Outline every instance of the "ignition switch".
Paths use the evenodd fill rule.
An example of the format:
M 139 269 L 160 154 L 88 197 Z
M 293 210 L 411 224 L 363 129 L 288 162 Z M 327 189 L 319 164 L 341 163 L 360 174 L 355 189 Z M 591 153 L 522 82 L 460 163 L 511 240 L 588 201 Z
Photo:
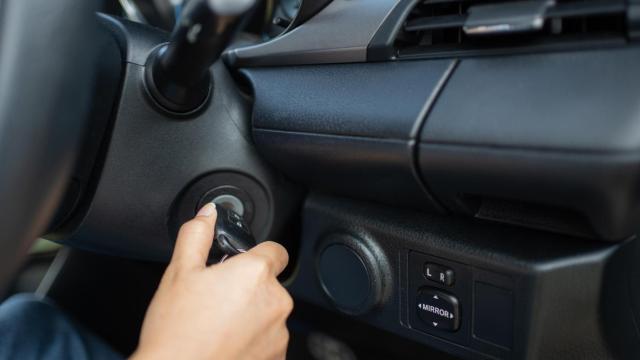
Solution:
M 252 234 L 250 229 L 239 214 L 234 211 L 218 205 L 217 210 L 218 215 L 215 230 L 215 239 L 210 254 L 209 262 L 216 263 L 222 262 L 228 258 L 247 251 L 258 244 Z

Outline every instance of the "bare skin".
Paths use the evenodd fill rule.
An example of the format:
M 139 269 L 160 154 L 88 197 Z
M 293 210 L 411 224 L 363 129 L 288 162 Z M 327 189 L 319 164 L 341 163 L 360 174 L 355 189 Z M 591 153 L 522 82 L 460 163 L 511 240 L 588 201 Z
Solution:
M 289 335 L 285 322 L 293 307 L 293 300 L 276 278 L 288 263 L 288 254 L 282 246 L 273 242 L 264 242 L 247 252 L 236 256 L 218 265 L 207 266 L 206 261 L 212 244 L 215 224 L 217 214 L 213 205 L 206 205 L 194 219 L 184 224 L 180 230 L 173 255 L 145 317 L 138 348 L 131 358 L 137 360 L 158 359 L 285 359 Z

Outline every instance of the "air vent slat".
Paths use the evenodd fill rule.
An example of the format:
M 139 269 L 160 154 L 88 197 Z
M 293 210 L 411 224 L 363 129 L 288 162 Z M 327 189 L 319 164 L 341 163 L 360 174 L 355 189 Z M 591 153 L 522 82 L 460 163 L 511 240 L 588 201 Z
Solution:
M 599 47 L 608 40 L 615 46 L 627 42 L 633 27 L 627 25 L 629 4 L 624 0 L 552 0 L 537 16 L 535 29 L 518 31 L 516 25 L 521 25 L 522 21 L 516 24 L 516 10 L 532 4 L 532 0 L 425 0 L 417 3 L 411 11 L 395 41 L 395 52 L 397 57 L 440 57 L 446 54 L 453 56 L 492 54 L 509 52 L 520 53 L 527 48 L 537 52 L 547 48 L 551 51 L 561 51 L 564 43 L 567 48 L 588 47 L 590 42 Z M 497 28 L 501 26 L 511 31 L 496 31 L 486 36 L 477 36 L 470 31 L 470 9 L 480 9 L 479 5 L 492 11 L 490 21 L 488 15 L 480 19 L 480 26 L 484 22 Z M 493 30 L 489 25 L 478 28 L 484 30 Z
M 449 28 L 462 27 L 467 19 L 467 15 L 447 15 L 449 16 L 428 17 L 418 18 L 406 23 L 405 27 L 405 31 L 423 31 L 428 30 Z
M 615 14 L 624 14 L 626 11 L 626 7 L 624 3 L 613 2 L 609 0 L 605 0 L 603 1 L 577 2 L 571 3 L 560 3 L 550 8 L 547 12 L 546 17 L 567 17 L 590 16 L 601 16 Z
M 450 3 L 454 3 L 459 4 L 457 3 L 469 2 L 473 0 L 425 0 L 421 3 L 428 5 L 441 4 Z

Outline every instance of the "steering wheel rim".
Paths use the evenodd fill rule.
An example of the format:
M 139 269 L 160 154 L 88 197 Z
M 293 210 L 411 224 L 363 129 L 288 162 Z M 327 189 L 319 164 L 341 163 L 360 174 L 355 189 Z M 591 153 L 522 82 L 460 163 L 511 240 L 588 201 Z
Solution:
M 94 13 L 96 0 L 0 0 L 0 255 L 0 290 L 3 290 L 33 243 L 46 228 L 65 190 L 77 153 L 77 149 L 89 118 L 96 52 L 91 41 L 96 24 Z

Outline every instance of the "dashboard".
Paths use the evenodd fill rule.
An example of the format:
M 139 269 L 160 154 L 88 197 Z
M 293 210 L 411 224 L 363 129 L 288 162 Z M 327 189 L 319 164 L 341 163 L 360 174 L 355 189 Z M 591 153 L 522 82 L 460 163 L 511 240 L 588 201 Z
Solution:
M 266 41 L 284 33 L 288 29 L 295 27 L 313 15 L 322 7 L 326 5 L 327 1 L 277 0 L 268 0 L 260 2 L 245 21 L 244 32 L 254 35 L 260 41 Z M 130 20 L 160 28 L 168 31 L 172 29 L 185 3 L 185 0 L 111 0 L 104 6 L 107 13 L 125 17 Z
M 68 242 L 108 252 L 153 260 L 166 260 L 178 225 L 192 214 L 204 194 L 234 183 L 254 206 L 251 227 L 264 238 L 281 238 L 284 228 L 294 229 L 287 244 L 297 260 L 288 287 L 294 297 L 454 355 L 471 359 L 584 359 L 585 349 L 595 358 L 640 357 L 637 324 L 640 320 L 639 249 L 635 236 L 640 215 L 640 125 L 640 46 L 640 2 L 633 0 L 478 1 L 468 0 L 306 0 L 263 3 L 245 24 L 244 33 L 249 41 L 228 49 L 213 68 L 214 86 L 211 105 L 190 122 L 158 121 L 158 111 L 147 104 L 138 82 L 148 55 L 168 34 L 107 16 L 102 19 L 120 32 L 126 66 L 124 90 L 112 142 L 90 211 Z M 134 0 L 147 23 L 169 30 Z M 135 217 L 144 229 L 121 231 Z M 181 11 L 173 5 L 165 12 L 167 20 Z M 140 139 L 141 128 L 156 137 Z M 125 214 L 122 209 L 145 209 L 139 213 Z M 211 141 L 211 134 L 233 134 Z
M 637 4 L 620 1 L 511 2 L 507 1 L 333 1 L 308 21 L 270 41 L 227 51 L 225 61 L 245 76 L 253 95 L 252 138 L 264 157 L 295 182 L 305 185 L 315 193 L 305 204 L 300 255 L 301 268 L 290 289 L 296 297 L 353 316 L 362 321 L 466 358 L 573 358 L 569 345 L 603 344 L 612 339 L 598 341 L 595 328 L 615 328 L 615 334 L 635 334 L 631 312 L 619 312 L 625 295 L 615 296 L 619 285 L 637 293 L 629 278 L 620 282 L 603 274 L 593 289 L 583 281 L 591 270 L 613 266 L 615 254 L 634 253 L 627 240 L 634 237 L 638 216 L 638 109 L 640 49 L 637 45 Z M 453 215 L 451 220 L 419 214 Z M 633 358 L 628 348 L 616 356 Z M 380 204 L 380 208 L 342 198 Z M 407 210 L 397 214 L 387 208 Z

